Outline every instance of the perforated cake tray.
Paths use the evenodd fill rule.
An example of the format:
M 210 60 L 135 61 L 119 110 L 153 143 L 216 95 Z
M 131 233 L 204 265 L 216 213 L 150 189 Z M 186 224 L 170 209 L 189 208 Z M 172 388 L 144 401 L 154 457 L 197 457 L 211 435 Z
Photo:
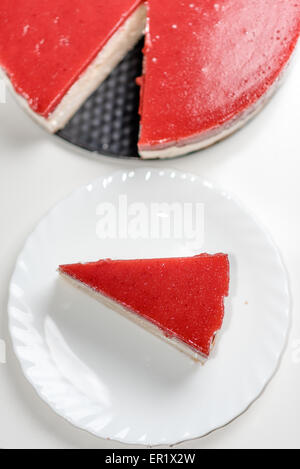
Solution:
M 121 158 L 139 158 L 137 146 L 139 130 L 139 87 L 136 83 L 136 78 L 141 75 L 142 71 L 143 56 L 142 51 L 145 40 L 141 40 L 137 45 L 114 70 L 106 80 L 84 104 L 69 122 L 65 128 L 57 133 L 59 137 L 77 146 L 94 153 Z

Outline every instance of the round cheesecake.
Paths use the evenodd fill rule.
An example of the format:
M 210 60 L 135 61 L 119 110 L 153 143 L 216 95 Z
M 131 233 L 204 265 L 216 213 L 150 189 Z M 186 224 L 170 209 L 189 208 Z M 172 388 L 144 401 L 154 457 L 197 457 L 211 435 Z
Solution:
M 88 0 L 2 0 L 0 6 L 0 68 L 24 107 L 52 133 L 64 127 L 76 112 L 145 33 L 144 64 L 142 77 L 137 78 L 140 85 L 140 120 L 139 153 L 142 158 L 163 158 L 177 156 L 204 148 L 229 135 L 242 126 L 265 105 L 277 88 L 294 50 L 300 33 L 300 0 L 180 0 Z

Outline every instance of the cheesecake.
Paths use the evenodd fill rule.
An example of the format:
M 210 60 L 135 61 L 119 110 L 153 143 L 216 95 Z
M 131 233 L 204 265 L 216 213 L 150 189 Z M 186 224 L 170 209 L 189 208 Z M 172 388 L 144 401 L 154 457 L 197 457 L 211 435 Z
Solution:
M 60 265 L 59 272 L 62 276 L 110 308 L 116 311 L 151 333 L 167 342 L 197 361 L 205 362 L 209 357 L 215 341 L 216 335 L 222 326 L 224 314 L 224 298 L 229 294 L 229 263 L 228 256 L 224 254 L 201 254 L 193 257 L 156 259 L 118 260 L 105 259 L 95 262 Z M 107 332 L 113 334 L 113 330 Z
M 0 0 L 0 67 L 4 76 L 20 102 L 32 116 L 49 131 L 53 133 L 64 127 L 89 96 L 93 93 L 143 35 L 146 21 L 146 6 L 139 0 Z
M 278 88 L 296 45 L 300 30 L 300 0 L 179 0 L 88 0 L 1 0 L 0 5 L 0 68 L 18 99 L 31 115 L 52 133 L 64 127 L 74 114 L 139 40 L 145 34 L 143 75 L 137 79 L 140 86 L 140 133 L 138 145 L 140 156 L 145 159 L 174 157 L 204 148 L 226 137 L 241 127 L 263 107 Z
M 178 1 L 174 8 L 174 2 L 167 0 L 149 0 L 148 5 L 148 22 L 144 55 L 144 73 L 141 81 L 141 101 L 140 105 L 141 123 L 141 130 L 139 142 L 139 152 L 142 158 L 164 158 L 177 156 L 202 149 L 228 136 L 240 128 L 252 117 L 261 110 L 279 86 L 296 44 L 300 29 L 300 2 L 287 0 L 202 0 L 198 1 L 186 0 Z

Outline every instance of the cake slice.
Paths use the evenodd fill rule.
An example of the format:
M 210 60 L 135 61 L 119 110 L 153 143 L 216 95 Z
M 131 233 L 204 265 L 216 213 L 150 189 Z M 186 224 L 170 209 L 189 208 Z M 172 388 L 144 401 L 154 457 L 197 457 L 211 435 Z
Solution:
M 204 148 L 229 135 L 241 127 L 262 108 L 278 87 L 296 44 L 300 30 L 300 2 L 288 0 L 232 0 L 220 1 L 204 0 L 198 1 L 182 0 L 175 3 L 169 0 L 148 0 L 148 25 L 146 35 L 144 74 L 141 80 L 141 130 L 139 144 L 139 152 L 142 158 L 163 158 L 181 155 Z
M 211 255 L 207 254 L 203 254 L 193 257 L 157 259 L 123 260 L 113 260 L 107 259 L 96 262 L 82 264 L 60 265 L 59 270 L 60 274 L 69 279 L 76 285 L 152 333 L 162 338 L 196 360 L 204 361 L 209 357 L 216 334 L 221 329 L 224 313 L 224 297 L 228 296 L 229 286 L 229 265 L 228 256 L 224 254 Z
M 64 126 L 84 102 L 98 87 L 142 36 L 144 31 L 146 20 L 146 8 L 141 0 L 0 0 L 0 67 L 16 95 L 29 113 L 51 132 L 55 132 Z

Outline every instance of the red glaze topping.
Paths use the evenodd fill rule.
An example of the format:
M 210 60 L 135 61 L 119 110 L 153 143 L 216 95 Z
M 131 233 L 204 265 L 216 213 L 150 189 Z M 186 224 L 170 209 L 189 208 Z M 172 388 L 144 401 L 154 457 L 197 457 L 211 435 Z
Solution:
M 146 58 L 145 75 L 143 79 L 141 105 L 142 125 L 139 148 L 147 150 L 153 145 L 165 145 L 185 139 L 192 139 L 206 132 L 211 131 L 238 116 L 257 102 L 269 89 L 285 67 L 293 51 L 300 32 L 300 0 L 181 0 L 176 2 L 168 0 L 148 0 L 148 30 L 145 50 Z
M 94 263 L 66 265 L 60 266 L 60 271 L 81 282 L 100 293 L 106 296 L 158 326 L 168 337 L 175 337 L 208 358 L 215 334 L 222 326 L 224 311 L 224 296 L 228 296 L 229 284 L 229 265 L 228 256 L 223 254 L 211 255 L 203 254 L 194 257 L 144 260 L 102 260 Z
M 47 118 L 81 74 L 93 60 L 110 38 L 124 22 L 141 2 L 141 0 L 0 0 L 0 65 L 7 73 L 16 91 L 26 99 L 33 110 Z

